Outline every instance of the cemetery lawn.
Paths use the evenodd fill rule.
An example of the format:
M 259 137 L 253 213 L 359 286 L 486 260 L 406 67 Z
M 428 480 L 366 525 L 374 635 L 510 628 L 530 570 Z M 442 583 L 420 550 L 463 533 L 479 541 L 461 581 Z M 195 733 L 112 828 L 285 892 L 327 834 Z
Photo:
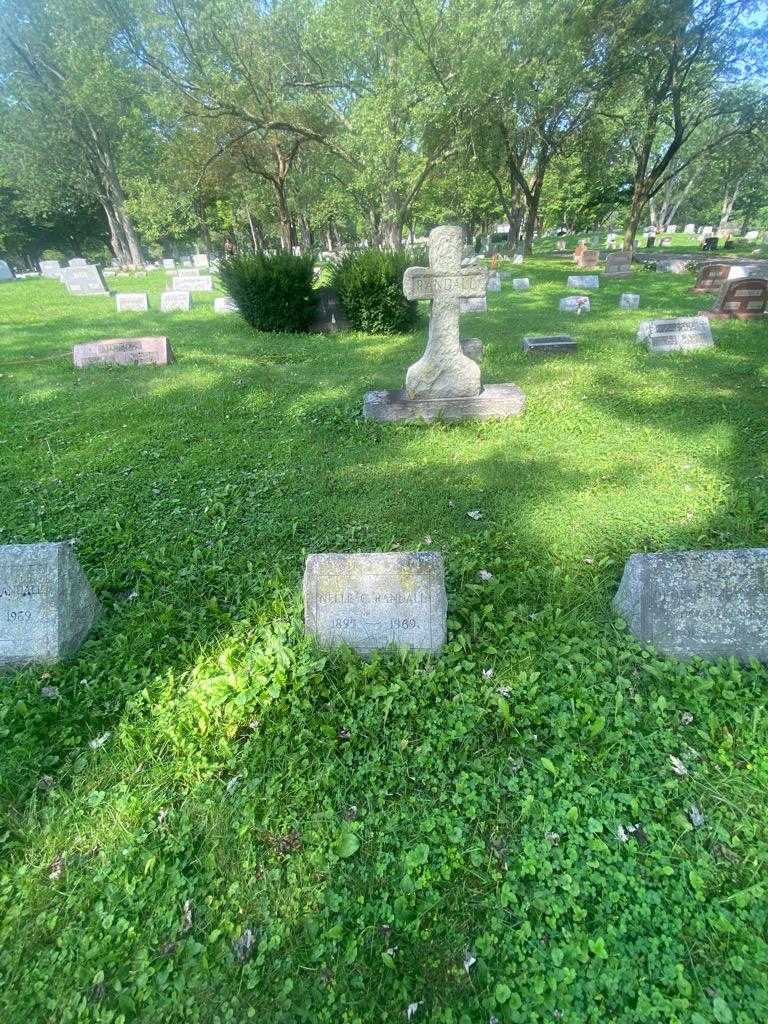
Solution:
M 687 294 L 694 277 L 640 271 L 591 293 L 593 313 L 580 317 L 556 311 L 572 264 L 541 257 L 514 268 L 533 288 L 489 295 L 489 314 L 463 317 L 463 334 L 486 342 L 485 381 L 517 383 L 529 398 L 519 420 L 450 426 L 378 425 L 360 419 L 364 389 L 401 386 L 406 366 L 421 354 L 425 329 L 398 337 L 254 335 L 234 316 L 214 316 L 211 295 L 196 295 L 191 313 L 158 313 L 164 274 L 110 282 L 114 290 L 150 291 L 150 314 L 115 313 L 113 298 L 70 298 L 56 281 L 29 279 L 0 287 L 0 544 L 69 538 L 105 610 L 95 630 L 71 661 L 3 676 L 0 688 L 0 1018 L 4 1023 L 161 1022 L 429 1022 L 755 1024 L 768 1018 L 767 672 L 756 664 L 677 662 L 640 648 L 610 608 L 625 560 L 632 551 L 768 545 L 768 323 L 714 322 L 715 350 L 653 357 L 633 340 L 641 318 L 696 313 L 712 298 Z M 390 550 L 442 551 L 447 567 L 450 642 L 440 658 L 320 653 L 302 634 L 301 577 L 307 552 Z M 170 367 L 72 369 L 72 344 L 122 335 L 167 334 L 178 360 Z M 524 333 L 568 333 L 582 344 L 577 356 L 536 361 L 519 350 Z M 623 290 L 642 295 L 637 313 L 617 309 Z

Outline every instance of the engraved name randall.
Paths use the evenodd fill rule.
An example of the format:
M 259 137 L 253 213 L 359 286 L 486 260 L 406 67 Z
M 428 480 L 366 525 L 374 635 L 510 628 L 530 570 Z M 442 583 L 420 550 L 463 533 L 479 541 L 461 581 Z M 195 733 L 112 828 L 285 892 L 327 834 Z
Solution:
M 43 586 L 39 584 L 31 584 L 27 585 L 20 585 L 14 588 L 6 586 L 0 588 L 0 598 L 21 598 L 28 597 L 45 596 L 47 592 Z
M 429 603 L 429 593 L 425 591 L 419 591 L 411 594 L 393 593 L 386 593 L 373 595 L 354 591 L 329 591 L 317 593 L 317 603 L 328 605 L 353 604 L 410 604 L 419 605 Z

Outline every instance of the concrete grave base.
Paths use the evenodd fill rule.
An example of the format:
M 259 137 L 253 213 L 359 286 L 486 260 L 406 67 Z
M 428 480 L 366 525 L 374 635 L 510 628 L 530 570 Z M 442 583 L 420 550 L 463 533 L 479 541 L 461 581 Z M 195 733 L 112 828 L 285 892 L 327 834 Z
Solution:
M 416 421 L 431 422 L 437 420 L 452 422 L 470 419 L 484 420 L 494 418 L 504 418 L 521 415 L 525 408 L 526 400 L 522 391 L 513 384 L 498 384 L 484 386 L 478 395 L 459 398 L 441 399 L 408 399 L 404 391 L 370 391 L 364 395 L 363 412 L 364 418 L 381 422 Z

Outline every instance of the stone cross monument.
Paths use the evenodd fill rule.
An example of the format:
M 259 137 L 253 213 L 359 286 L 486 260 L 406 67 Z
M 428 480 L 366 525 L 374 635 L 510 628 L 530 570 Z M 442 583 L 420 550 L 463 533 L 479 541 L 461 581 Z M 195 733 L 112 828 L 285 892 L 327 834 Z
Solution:
M 463 234 L 461 227 L 441 226 L 431 230 L 429 237 L 429 268 L 413 267 L 406 269 L 402 289 L 407 299 L 431 301 L 427 347 L 422 357 L 407 370 L 404 391 L 369 391 L 364 398 L 364 417 L 381 421 L 487 418 L 517 415 L 523 411 L 525 399 L 521 391 L 511 384 L 482 387 L 480 366 L 465 354 L 460 340 L 459 321 L 462 299 L 484 298 L 489 274 L 485 268 L 476 266 L 462 268 Z

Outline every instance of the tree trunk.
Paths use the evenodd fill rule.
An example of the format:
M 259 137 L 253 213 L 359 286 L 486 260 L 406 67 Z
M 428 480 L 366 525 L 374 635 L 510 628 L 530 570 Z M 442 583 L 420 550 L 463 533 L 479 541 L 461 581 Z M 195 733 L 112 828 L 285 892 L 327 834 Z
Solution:
M 624 233 L 623 250 L 630 251 L 634 248 L 635 238 L 640 222 L 641 217 L 647 201 L 642 183 L 638 182 L 634 187 L 631 206 L 626 228 Z
M 293 247 L 296 243 L 295 229 L 291 217 L 285 189 L 284 179 L 276 178 L 271 180 L 275 192 L 281 237 L 281 248 L 286 252 L 292 252 Z
M 718 231 L 723 231 L 726 225 L 730 220 L 739 190 L 739 185 L 737 185 L 730 194 L 726 190 L 721 209 L 721 216 Z
M 310 226 L 303 212 L 300 216 L 301 243 L 305 251 L 310 251 L 313 247 L 313 238 Z
M 249 208 L 246 206 L 246 213 L 248 221 L 254 253 L 258 253 L 260 248 L 259 242 L 257 236 L 255 225 Z
M 110 235 L 110 244 L 114 255 L 123 268 L 130 262 L 128 253 L 120 226 L 108 201 L 102 199 L 101 204 L 103 208 L 107 219 Z

